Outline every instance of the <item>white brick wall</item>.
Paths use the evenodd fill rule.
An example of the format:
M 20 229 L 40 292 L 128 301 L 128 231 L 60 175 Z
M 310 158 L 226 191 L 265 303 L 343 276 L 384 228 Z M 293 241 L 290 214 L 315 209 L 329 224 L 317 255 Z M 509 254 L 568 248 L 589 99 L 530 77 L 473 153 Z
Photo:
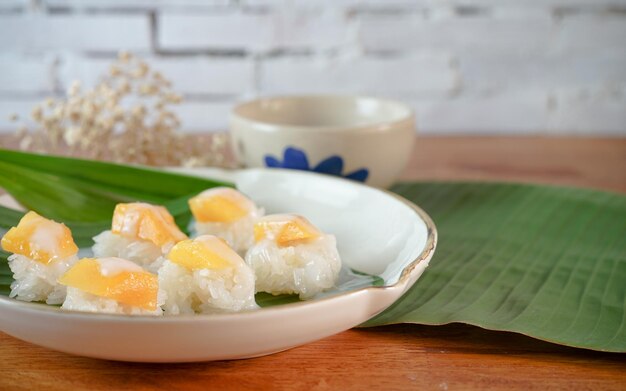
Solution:
M 250 59 L 232 58 L 224 57 L 210 58 L 197 56 L 177 57 L 165 57 L 143 56 L 151 67 L 158 70 L 168 77 L 173 82 L 176 91 L 192 95 L 216 96 L 221 95 L 237 95 L 244 91 L 251 91 L 254 87 L 254 62 Z M 74 80 L 81 80 L 85 86 L 93 86 L 108 69 L 111 59 L 107 58 L 86 58 L 82 56 L 69 55 L 62 57 L 60 77 L 60 82 L 65 90 Z
M 55 57 L 50 55 L 43 54 L 35 55 L 18 55 L 10 53 L 0 53 L 0 90 L 7 94 L 12 94 L 19 95 L 23 94 L 52 93 L 54 88 Z
M 228 0 L 46 0 L 45 4 L 50 7 L 63 8 L 68 8 L 77 10 L 94 9 L 136 9 L 140 10 L 145 9 L 175 9 L 180 8 L 205 10 L 206 9 L 213 9 L 217 6 L 226 6 L 231 2 Z
M 185 120 L 185 129 L 189 132 L 200 133 L 209 130 L 223 130 L 227 129 L 230 110 L 233 104 L 226 102 L 219 102 L 207 101 L 197 102 L 186 102 L 176 107 L 175 110 L 178 115 Z
M 71 50 L 94 51 L 114 51 L 122 49 L 137 50 L 148 50 L 150 46 L 150 28 L 148 16 L 142 15 L 52 15 L 36 13 L 14 15 L 10 14 L 0 15 L 0 46 L 3 50 L 28 51 Z
M 478 51 L 491 52 L 540 53 L 546 50 L 548 42 L 545 38 L 552 34 L 554 27 L 552 22 L 547 16 L 538 18 L 518 17 L 497 18 L 490 16 L 481 16 L 461 18 L 446 15 L 439 18 L 428 19 L 424 16 L 407 15 L 403 16 L 394 15 L 385 17 L 368 16 L 361 21 L 361 40 L 365 50 L 382 51 L 393 50 L 400 51 L 423 50 L 450 50 L 456 52 Z
M 299 93 L 330 93 L 334 92 L 345 93 L 374 94 L 401 98 L 405 96 L 442 95 L 453 93 L 458 86 L 457 73 L 452 66 L 452 58 L 447 55 L 416 55 L 411 56 L 391 57 L 347 58 L 329 59 L 324 57 L 312 59 L 308 57 L 284 57 L 269 59 L 262 62 L 260 74 L 260 87 L 262 91 L 272 94 Z
M 555 96 L 553 113 L 548 119 L 547 126 L 548 132 L 552 134 L 563 134 L 567 133 L 582 134 L 589 134 L 589 129 L 593 128 L 598 133 L 622 136 L 626 134 L 625 128 L 626 120 L 626 98 L 622 92 L 623 88 L 600 88 L 596 90 L 561 90 Z
M 20 121 L 25 120 L 25 123 L 28 123 L 27 119 L 29 117 L 33 107 L 41 102 L 41 98 L 25 97 L 13 96 L 9 98 L 0 97 L 0 109 L 2 113 L 0 116 L 0 128 L 7 132 L 17 129 L 15 122 L 12 122 L 10 118 L 13 114 L 18 114 Z
M 549 117 L 549 113 L 547 109 L 548 101 L 548 95 L 540 92 L 530 92 L 526 93 L 511 93 L 499 94 L 493 97 L 484 96 L 470 97 L 458 97 L 449 99 L 429 100 L 419 100 L 411 102 L 418 117 L 418 133 L 434 133 L 485 134 L 496 135 L 504 132 L 518 134 L 539 134 L 543 132 Z
M 552 134 L 601 134 L 626 136 L 626 0 L 182 0 L 0 0 L 0 133 L 17 127 L 6 120 L 13 111 L 26 118 L 33 104 L 48 96 L 60 96 L 74 78 L 92 86 L 120 49 L 129 49 L 146 58 L 153 67 L 163 72 L 187 98 L 178 109 L 185 130 L 197 132 L 226 129 L 229 110 L 235 102 L 261 95 L 297 93 L 343 93 L 370 94 L 404 100 L 416 109 L 420 133 Z
M 562 53 L 568 53 L 572 52 L 583 53 L 591 51 L 592 53 L 601 50 L 615 50 L 625 53 L 626 22 L 625 24 L 626 17 L 622 14 L 591 14 L 573 15 L 560 21 L 555 41 L 555 49 Z
M 165 12 L 159 14 L 158 48 L 165 51 L 196 50 L 210 49 L 264 51 L 285 48 L 316 49 L 326 49 L 348 44 L 350 40 L 350 22 L 345 13 L 335 10 L 301 10 L 289 8 L 270 13 L 255 14 L 247 14 L 240 11 L 224 11 L 200 14 Z
M 494 94 L 507 91 L 528 90 L 542 90 L 548 92 L 553 92 L 561 88 L 569 88 L 574 87 L 582 89 L 600 86 L 614 86 L 626 82 L 626 51 L 610 50 L 605 52 L 587 53 L 571 53 L 564 55 L 544 54 L 540 60 L 533 56 L 515 54 L 473 53 L 466 53 L 458 55 L 460 76 L 463 81 L 463 89 L 474 94 Z
M 226 13 L 208 14 L 174 14 L 166 12 L 158 16 L 158 47 L 163 50 L 192 50 L 213 49 L 232 50 L 261 49 L 270 45 L 272 38 L 272 33 L 270 20 L 264 16 Z

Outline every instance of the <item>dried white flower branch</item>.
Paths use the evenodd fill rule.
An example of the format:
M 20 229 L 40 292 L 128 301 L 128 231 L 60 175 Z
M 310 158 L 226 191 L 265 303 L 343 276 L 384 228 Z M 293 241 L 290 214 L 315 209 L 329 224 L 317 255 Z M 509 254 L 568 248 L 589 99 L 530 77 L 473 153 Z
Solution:
M 90 90 L 83 90 L 80 82 L 76 81 L 68 89 L 66 98 L 57 100 L 50 98 L 33 108 L 31 115 L 38 128 L 30 132 L 24 127 L 20 127 L 16 133 L 20 149 L 38 152 L 158 166 L 224 166 L 228 163 L 226 157 L 227 139 L 225 134 L 217 134 L 210 138 L 193 137 L 178 133 L 180 119 L 170 107 L 182 101 L 182 97 L 173 91 L 171 83 L 160 73 L 152 70 L 147 63 L 127 52 L 122 52 L 99 84 Z M 17 114 L 10 118 L 18 121 Z

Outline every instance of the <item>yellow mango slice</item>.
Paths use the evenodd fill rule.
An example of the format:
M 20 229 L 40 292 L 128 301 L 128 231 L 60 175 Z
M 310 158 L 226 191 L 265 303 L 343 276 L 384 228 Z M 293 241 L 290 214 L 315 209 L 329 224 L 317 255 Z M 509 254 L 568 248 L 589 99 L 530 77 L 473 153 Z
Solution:
M 202 269 L 221 270 L 232 266 L 243 261 L 239 255 L 233 250 L 221 239 L 211 235 L 204 235 L 191 240 L 181 241 L 174 246 L 168 255 L 170 261 L 193 271 Z
M 106 258 L 101 260 L 90 258 L 84 258 L 78 262 L 63 275 L 59 279 L 59 283 L 101 297 L 114 300 L 119 303 L 152 311 L 157 309 L 158 280 L 157 276 L 145 271 L 133 269 L 131 271 L 123 270 L 108 276 L 103 275 L 100 262 L 114 261 L 118 263 L 122 261 L 131 262 L 115 258 Z
M 24 215 L 16 227 L 12 227 L 2 238 L 0 245 L 5 251 L 25 256 L 43 264 L 47 264 L 58 259 L 63 259 L 74 255 L 79 251 L 73 239 L 70 229 L 63 224 L 45 218 L 33 211 L 31 211 Z
M 305 218 L 297 215 L 268 215 L 256 222 L 254 226 L 254 231 L 255 243 L 267 238 L 274 240 L 279 246 L 284 247 L 290 246 L 309 241 L 319 237 L 323 234 Z
M 111 230 L 113 233 L 132 238 L 137 238 L 150 241 L 158 246 L 163 246 L 167 244 L 174 243 L 188 238 L 176 225 L 172 216 L 165 207 L 152 205 L 145 203 L 121 203 L 116 206 L 113 217 Z
M 233 189 L 220 187 L 205 191 L 189 200 L 189 206 L 195 219 L 200 222 L 214 222 L 229 223 L 240 219 L 246 216 L 254 208 L 254 204 L 242 194 Z

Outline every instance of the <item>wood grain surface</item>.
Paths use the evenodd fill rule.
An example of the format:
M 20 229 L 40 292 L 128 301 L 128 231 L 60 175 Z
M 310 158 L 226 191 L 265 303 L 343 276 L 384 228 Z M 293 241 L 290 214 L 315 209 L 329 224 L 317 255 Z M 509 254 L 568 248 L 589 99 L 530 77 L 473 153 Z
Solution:
M 399 325 L 365 329 L 354 329 L 289 351 L 255 359 L 188 364 L 133 364 L 81 358 L 37 347 L 0 333 L 0 390 L 99 390 L 152 389 L 175 390 L 240 389 L 259 390 L 265 389 L 310 390 L 423 389 L 446 390 L 477 389 L 511 389 L 626 390 L 626 355 L 601 353 L 559 346 L 516 334 L 490 331 L 471 326 L 455 324 L 443 326 Z M 525 181 L 591 187 L 626 193 L 626 139 L 449 137 L 423 137 L 418 140 L 410 165 L 403 175 L 404 179 L 451 179 Z

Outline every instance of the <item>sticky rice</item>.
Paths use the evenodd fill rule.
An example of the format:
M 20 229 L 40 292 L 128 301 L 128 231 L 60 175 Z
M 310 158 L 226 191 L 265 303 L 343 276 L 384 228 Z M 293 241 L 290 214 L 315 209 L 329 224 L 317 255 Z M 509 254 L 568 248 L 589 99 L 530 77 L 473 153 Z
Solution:
M 10 269 L 13 273 L 14 280 L 11 285 L 10 297 L 25 301 L 44 301 L 49 304 L 59 304 L 64 301 L 66 294 L 66 288 L 58 283 L 57 279 L 78 260 L 77 256 L 78 248 L 74 242 L 71 232 L 65 225 L 45 218 L 31 211 L 22 218 L 17 226 L 10 229 L 2 238 L 1 245 L 4 250 L 13 253 L 8 259 Z
M 205 313 L 234 312 L 258 308 L 254 298 L 254 286 L 255 280 L 253 272 L 245 263 L 242 258 L 221 239 L 211 235 L 204 235 L 191 240 L 183 241 L 174 246 L 163 263 L 158 272 L 160 291 L 159 301 L 163 303 L 162 307 L 166 315 Z
M 213 235 L 224 239 L 228 245 L 241 255 L 245 255 L 246 250 L 253 244 L 253 226 L 256 220 L 264 214 L 263 209 L 258 207 L 246 196 L 234 189 L 225 187 L 217 187 L 205 191 L 189 200 L 189 206 L 194 216 L 194 220 L 190 227 L 195 236 L 206 235 Z
M 118 204 L 115 209 L 112 224 L 112 229 L 105 231 L 94 237 L 94 244 L 92 251 L 96 257 L 117 257 L 129 260 L 155 273 L 161 263 L 154 263 L 170 250 L 174 244 L 188 237 L 177 227 L 172 216 L 164 207 L 142 203 L 130 203 L 128 204 Z
M 246 262 L 254 271 L 256 278 L 256 292 L 267 292 L 275 295 L 282 294 L 298 294 L 301 299 L 308 299 L 323 291 L 335 286 L 341 267 L 341 260 L 337 250 L 335 237 L 321 232 L 303 217 L 295 215 L 269 215 L 259 220 L 255 225 L 255 244 L 249 250 L 245 258 Z
M 97 259 L 89 258 L 81 259 L 59 279 L 60 283 L 67 286 L 67 296 L 61 308 L 67 310 L 118 314 L 147 315 L 161 315 L 162 311 L 158 302 L 158 279 L 155 275 L 145 271 L 133 262 L 123 259 L 110 257 Z

